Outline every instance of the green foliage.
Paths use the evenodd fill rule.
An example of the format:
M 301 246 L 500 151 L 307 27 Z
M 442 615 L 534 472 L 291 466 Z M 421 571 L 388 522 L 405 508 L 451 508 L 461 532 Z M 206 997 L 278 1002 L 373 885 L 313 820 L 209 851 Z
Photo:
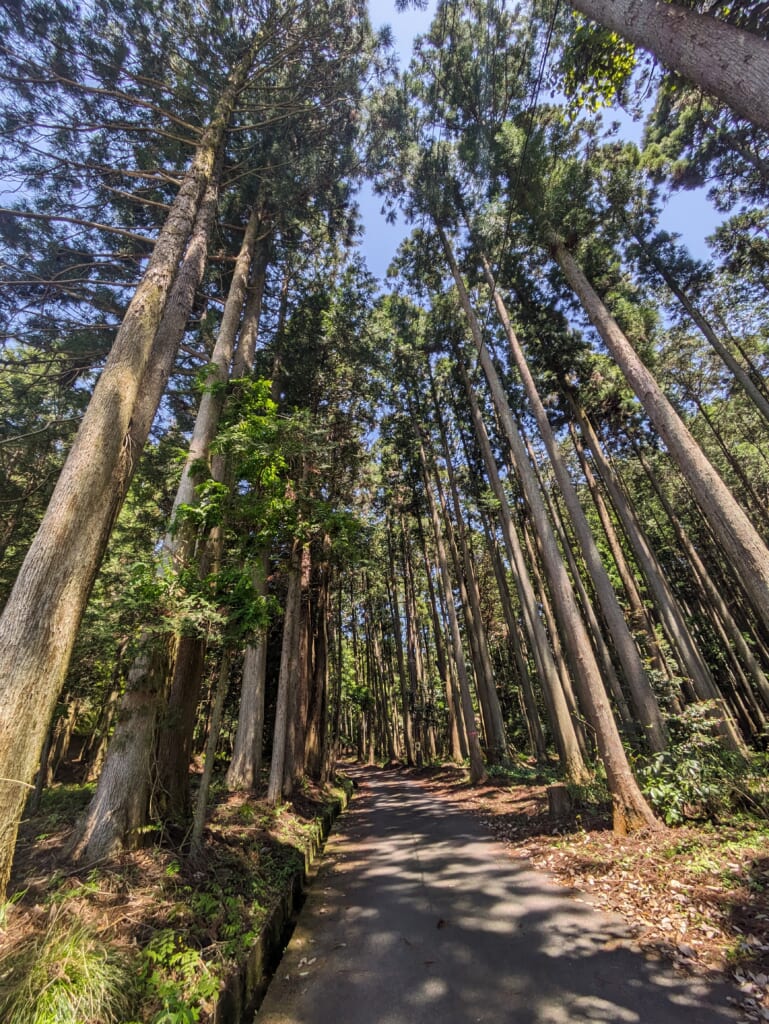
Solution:
M 637 777 L 642 790 L 656 811 L 668 825 L 679 825 L 688 819 L 716 819 L 733 808 L 736 790 L 746 771 L 746 761 L 737 753 L 726 749 L 715 731 L 714 716 L 720 712 L 713 701 L 704 701 L 689 706 L 671 725 L 673 740 L 668 750 L 655 755 L 637 770 Z
M 563 51 L 560 67 L 564 92 L 571 101 L 574 112 L 584 107 L 594 112 L 625 98 L 629 82 L 637 63 L 635 47 L 613 31 L 589 21 L 575 12 L 575 28 Z
M 165 929 L 157 933 L 141 953 L 142 967 L 140 975 L 144 990 L 143 996 L 151 1004 L 160 1007 L 151 1019 L 151 1024 L 192 1024 L 200 1019 L 206 1003 L 219 991 L 219 981 L 203 958 L 200 952 L 186 945 L 181 935 L 172 929 Z
M 54 918 L 46 929 L 6 954 L 0 962 L 0 1016 L 6 1024 L 108 1024 L 123 1022 L 129 1013 L 135 987 L 128 962 L 118 951 L 103 942 L 94 931 L 68 916 L 61 915 Z

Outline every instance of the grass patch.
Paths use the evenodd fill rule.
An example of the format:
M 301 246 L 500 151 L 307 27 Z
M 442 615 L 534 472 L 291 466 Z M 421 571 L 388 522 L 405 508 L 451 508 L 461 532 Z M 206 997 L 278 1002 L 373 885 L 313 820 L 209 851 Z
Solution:
M 0 1018 L 7 1024 L 81 1024 L 97 1020 L 102 1024 L 117 1024 L 127 1018 L 136 992 L 134 977 L 128 959 L 100 938 L 92 928 L 76 920 L 70 914 L 55 917 L 42 932 L 31 936 L 18 947 L 3 956 L 0 962 Z

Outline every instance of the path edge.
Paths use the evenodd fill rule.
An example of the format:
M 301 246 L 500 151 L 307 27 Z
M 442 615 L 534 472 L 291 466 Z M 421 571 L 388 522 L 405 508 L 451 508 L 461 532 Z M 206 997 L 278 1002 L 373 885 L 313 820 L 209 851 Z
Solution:
M 258 1009 L 292 931 L 307 889 L 313 882 L 326 840 L 336 820 L 349 804 L 353 794 L 353 781 L 345 776 L 337 776 L 336 784 L 341 793 L 328 801 L 315 822 L 304 851 L 304 866 L 287 878 L 282 894 L 240 966 L 225 980 L 209 1019 L 214 1024 L 241 1024 L 250 1020 Z

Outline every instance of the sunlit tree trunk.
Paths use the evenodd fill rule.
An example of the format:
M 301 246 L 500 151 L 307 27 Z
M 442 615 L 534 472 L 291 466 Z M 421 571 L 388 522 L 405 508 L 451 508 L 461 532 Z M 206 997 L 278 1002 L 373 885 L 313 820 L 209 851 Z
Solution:
M 262 760 L 267 647 L 267 627 L 262 627 L 246 649 L 244 657 L 238 720 L 232 758 L 226 776 L 226 784 L 229 791 L 254 789 L 258 786 Z M 261 570 L 254 581 L 257 595 L 263 598 L 267 595 L 267 579 L 269 572 L 269 556 L 263 552 L 261 560 Z
M 447 659 L 442 637 L 442 626 L 433 577 L 433 568 L 427 551 L 426 542 L 420 518 L 419 528 L 424 558 L 433 629 L 437 667 L 439 676 L 443 683 L 445 692 L 448 718 L 448 732 L 450 755 L 453 761 L 460 763 L 464 757 L 458 723 L 458 717 L 452 677 Z
M 727 554 L 737 577 L 747 592 L 756 613 L 765 625 L 769 625 L 769 551 L 745 513 L 701 450 L 695 440 L 598 296 L 574 258 L 557 235 L 551 231 L 547 238 L 551 253 L 584 306 L 585 310 L 665 443 L 670 454 L 689 485 L 718 542 Z
M 16 834 L 28 783 L 34 774 L 49 723 L 67 669 L 74 640 L 115 519 L 114 478 L 122 463 L 139 457 L 129 446 L 131 423 L 171 287 L 193 231 L 202 200 L 215 173 L 228 122 L 254 56 L 250 51 L 232 74 L 203 135 L 155 245 L 150 261 L 129 305 L 48 506 L 0 620 L 0 779 L 0 845 L 0 892 L 7 886 Z
M 280 803 L 284 795 L 284 776 L 288 746 L 288 732 L 290 725 L 290 716 L 294 703 L 294 691 L 298 670 L 298 646 L 301 615 L 302 581 L 301 561 L 302 557 L 302 544 L 295 539 L 289 561 L 281 656 L 270 771 L 267 793 L 267 800 L 273 807 Z
M 522 649 L 522 637 L 520 627 L 515 617 L 512 601 L 497 539 L 492 533 L 486 516 L 482 515 L 485 536 L 489 553 L 494 571 L 504 616 L 508 631 L 508 645 L 516 663 L 523 699 L 523 707 L 532 751 L 538 762 L 544 763 L 547 759 L 547 749 L 527 660 Z
M 570 524 L 574 531 L 626 681 L 632 695 L 634 706 L 651 749 L 655 751 L 663 750 L 667 745 L 666 729 L 655 697 L 635 643 L 600 555 L 593 535 L 555 438 L 532 374 L 487 260 L 482 256 L 483 269 L 497 313 L 503 326 L 515 364 L 520 376 L 541 437 L 545 445 L 561 495 L 568 511 Z M 600 633 L 593 625 L 594 635 L 599 639 Z
M 432 372 L 428 364 L 434 415 L 440 433 L 442 453 L 454 512 L 455 528 L 451 524 L 440 479 L 436 471 L 437 488 L 443 514 L 447 522 L 447 535 L 453 548 L 452 536 L 458 541 L 457 550 L 457 575 L 463 579 L 469 604 L 469 619 L 467 623 L 467 630 L 471 640 L 479 683 L 479 697 L 481 701 L 487 739 L 489 759 L 494 763 L 504 763 L 508 760 L 506 731 L 496 686 L 481 609 L 480 593 L 464 520 L 449 443 Z
M 197 795 L 190 838 L 190 855 L 192 860 L 200 863 L 202 852 L 202 840 L 210 787 L 221 730 L 224 704 L 229 684 L 232 655 L 229 650 L 225 650 L 221 659 L 214 695 L 205 753 L 204 766 Z
M 441 523 L 431 485 L 425 453 L 420 440 L 419 445 L 420 466 L 426 493 L 435 542 L 446 609 L 449 617 L 454 661 L 456 667 L 470 760 L 470 778 L 474 785 L 483 781 L 487 778 L 476 724 L 469 679 L 452 589 L 451 578 L 442 534 Z
M 398 599 L 397 582 L 395 567 L 394 542 L 392 524 L 388 519 L 387 537 L 389 565 L 388 591 L 391 608 L 401 695 L 402 713 L 407 764 L 412 767 L 415 763 L 415 755 L 412 718 L 410 704 L 401 626 L 401 617 Z
M 532 651 L 549 714 L 552 730 L 564 773 L 571 780 L 578 783 L 587 781 L 589 773 L 584 762 L 579 742 L 566 700 L 560 678 L 538 610 L 537 603 L 520 540 L 513 521 L 507 498 L 499 474 L 477 400 L 460 356 L 458 360 L 470 406 L 474 429 L 491 487 L 498 503 L 504 541 L 510 561 L 528 635 L 532 642 Z
M 90 842 L 97 851 L 120 848 L 122 840 L 117 828 L 124 827 L 126 840 L 130 841 L 147 823 L 148 804 L 141 805 L 136 793 L 126 788 L 121 792 L 118 781 L 123 774 L 128 781 L 130 774 L 123 771 L 123 764 L 152 766 L 152 752 L 138 749 L 139 745 L 156 742 L 156 723 L 149 726 L 145 719 L 150 709 L 159 714 L 165 697 L 163 679 L 174 659 L 175 644 L 169 636 L 163 644 L 147 637 L 147 642 L 152 651 L 150 656 L 139 659 L 128 671 L 129 683 L 118 714 L 118 724 L 104 754 L 104 762 L 95 794 L 79 827 L 84 836 L 72 848 L 77 859 L 92 860 Z M 218 190 L 213 183 L 207 189 L 185 257 L 177 274 L 155 342 L 129 433 L 130 447 L 140 450 L 146 441 L 158 405 L 167 382 L 178 346 L 183 336 L 194 295 L 205 271 L 209 233 L 215 218 Z M 113 476 L 116 512 L 127 490 L 133 469 L 122 463 Z M 142 725 L 134 731 L 129 723 L 136 709 L 142 716 Z M 148 671 L 146 690 L 142 689 L 141 665 Z M 157 663 L 161 655 L 169 658 L 164 668 Z M 142 782 L 139 792 L 149 795 L 149 780 L 146 787 Z M 138 748 L 129 750 L 132 743 Z
M 711 699 L 715 694 L 715 686 L 707 666 L 690 632 L 685 619 L 654 551 L 605 454 L 593 427 L 573 394 L 567 389 L 566 393 L 576 417 L 585 443 L 592 455 L 597 470 L 607 491 L 646 581 L 665 631 L 675 651 L 682 673 L 691 680 L 695 693 L 702 695 L 702 699 Z
M 563 628 L 563 638 L 568 647 L 581 705 L 594 731 L 600 756 L 605 768 L 614 808 L 614 829 L 622 833 L 642 828 L 661 827 L 643 796 L 631 772 L 584 623 L 578 609 L 570 580 L 562 559 L 521 439 L 509 409 L 506 397 L 482 337 L 481 331 L 446 233 L 439 225 L 438 231 L 483 370 L 489 384 L 496 410 L 511 449 L 527 502 L 539 536 L 552 596 Z
M 585 454 L 581 439 L 573 422 L 569 420 L 569 430 L 584 478 L 590 491 L 614 560 L 628 598 L 631 621 L 640 632 L 651 659 L 652 666 L 664 675 L 669 677 L 669 669 L 657 642 L 653 624 L 639 591 L 637 583 L 627 559 L 602 493 L 599 488 Z
M 602 24 L 655 55 L 661 62 L 709 93 L 722 100 L 741 116 L 765 129 L 769 129 L 769 55 L 764 38 L 677 3 L 658 3 L 653 0 L 571 0 L 572 6 L 592 20 Z

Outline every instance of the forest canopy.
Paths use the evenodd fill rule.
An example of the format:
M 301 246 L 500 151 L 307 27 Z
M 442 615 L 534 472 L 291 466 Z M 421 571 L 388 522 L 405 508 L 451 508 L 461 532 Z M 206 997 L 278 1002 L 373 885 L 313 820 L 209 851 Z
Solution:
M 740 795 L 767 811 L 763 764 L 769 703 L 769 304 L 767 300 L 769 63 L 765 6 L 609 0 L 440 0 L 406 67 L 398 69 L 388 29 L 374 30 L 364 0 L 14 2 L 0 9 L 0 113 L 3 168 L 0 283 L 0 887 L 8 887 L 20 820 L 72 762 L 89 795 L 60 857 L 86 867 L 160 837 L 191 859 L 203 857 L 212 782 L 282 804 L 308 779 L 327 782 L 343 749 L 363 759 L 467 764 L 473 783 L 523 761 L 551 768 L 570 784 L 604 786 L 619 833 L 728 813 Z M 408 231 L 382 283 L 365 266 L 356 196 L 365 180 Z M 671 194 L 686 189 L 705 192 L 722 219 L 704 259 L 661 226 Z M 639 144 L 623 139 L 612 119 L 619 107 L 644 125 Z

